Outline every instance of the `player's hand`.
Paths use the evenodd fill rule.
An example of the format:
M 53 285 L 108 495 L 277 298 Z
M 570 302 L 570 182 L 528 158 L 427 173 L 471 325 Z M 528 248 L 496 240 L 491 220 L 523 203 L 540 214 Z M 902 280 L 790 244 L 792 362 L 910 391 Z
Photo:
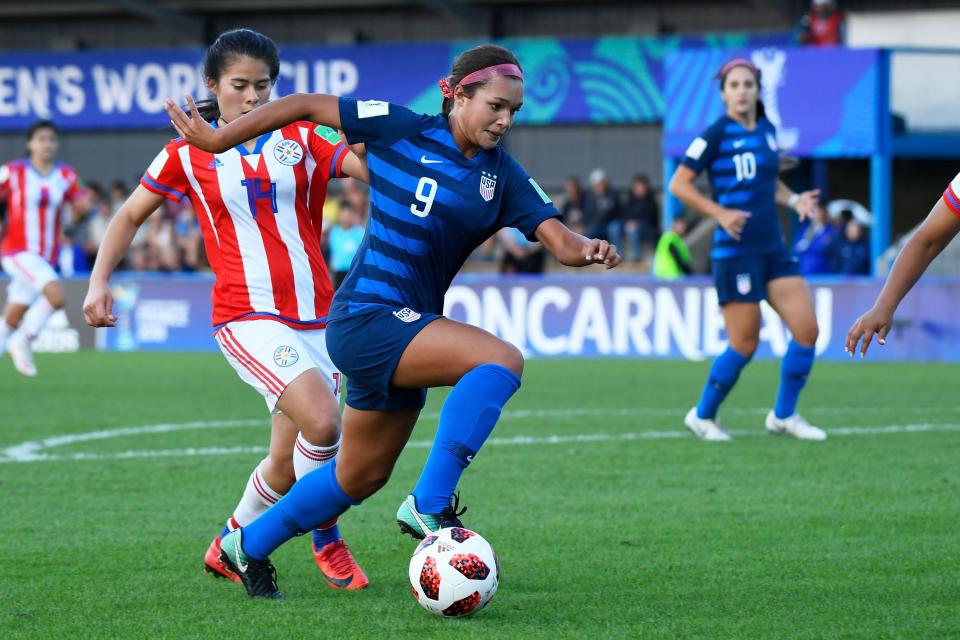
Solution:
M 819 201 L 820 189 L 815 189 L 802 192 L 799 194 L 799 198 L 793 208 L 797 213 L 801 222 L 813 216 L 816 210 L 816 207 Z
M 201 117 L 192 96 L 187 95 L 186 99 L 189 110 L 189 115 L 177 104 L 168 98 L 165 102 L 165 108 L 173 126 L 184 140 L 195 147 L 210 152 L 219 153 L 225 150 L 219 140 L 220 136 L 219 131 L 213 127 Z
M 112 314 L 113 300 L 109 284 L 92 281 L 83 304 L 83 312 L 85 321 L 92 327 L 112 327 L 116 326 L 117 317 Z
M 742 231 L 751 215 L 749 212 L 735 209 L 725 209 L 718 219 L 720 225 L 734 240 L 739 241 L 741 238 Z
M 616 246 L 605 240 L 595 238 L 587 241 L 583 247 L 583 256 L 588 264 L 604 264 L 606 269 L 611 269 L 616 267 L 621 261 L 621 257 L 617 250 Z
M 878 344 L 885 345 L 886 337 L 892 325 L 892 313 L 879 309 L 875 306 L 858 318 L 847 334 L 845 344 L 845 351 L 852 357 L 856 353 L 858 342 L 862 341 L 860 352 L 861 357 L 865 356 L 874 334 L 876 334 Z

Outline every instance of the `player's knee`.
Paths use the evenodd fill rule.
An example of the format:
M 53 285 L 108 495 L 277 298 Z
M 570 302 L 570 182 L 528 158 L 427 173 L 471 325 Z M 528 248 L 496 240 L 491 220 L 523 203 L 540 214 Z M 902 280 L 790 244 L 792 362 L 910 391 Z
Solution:
M 495 359 L 491 364 L 497 364 L 511 371 L 519 377 L 522 377 L 524 365 L 524 357 L 518 348 L 511 344 L 504 342 Z
M 339 440 L 341 431 L 341 421 L 339 413 L 335 411 L 320 411 L 305 419 L 299 421 L 297 425 L 304 439 L 311 444 L 317 446 L 331 446 Z
M 730 336 L 730 347 L 735 351 L 744 357 L 751 358 L 757 350 L 759 343 L 759 338 L 756 336 Z
M 794 340 L 805 347 L 811 347 L 815 345 L 819 335 L 819 329 L 817 323 L 815 322 L 807 323 L 798 329 L 794 335 Z
M 55 309 L 62 309 L 65 303 L 63 293 L 58 288 L 46 290 L 44 294 L 50 305 Z
M 389 470 L 370 469 L 342 470 L 338 467 L 338 480 L 343 491 L 349 496 L 358 500 L 363 500 L 374 494 L 387 484 L 391 474 Z

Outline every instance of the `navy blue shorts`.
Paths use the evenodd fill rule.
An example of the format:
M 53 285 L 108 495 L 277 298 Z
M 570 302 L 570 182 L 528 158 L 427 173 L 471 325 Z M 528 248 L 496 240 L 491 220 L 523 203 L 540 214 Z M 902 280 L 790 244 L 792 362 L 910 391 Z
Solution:
M 327 322 L 326 331 L 327 350 L 334 364 L 347 378 L 346 403 L 357 410 L 391 410 L 423 409 L 426 397 L 426 388 L 396 388 L 391 386 L 390 381 L 406 347 L 426 325 L 442 316 L 436 314 L 415 312 L 407 308 L 372 304 Z
M 767 283 L 778 278 L 801 275 L 797 259 L 786 248 L 766 253 L 713 260 L 713 275 L 720 305 L 730 302 L 753 302 L 758 303 L 766 298 Z

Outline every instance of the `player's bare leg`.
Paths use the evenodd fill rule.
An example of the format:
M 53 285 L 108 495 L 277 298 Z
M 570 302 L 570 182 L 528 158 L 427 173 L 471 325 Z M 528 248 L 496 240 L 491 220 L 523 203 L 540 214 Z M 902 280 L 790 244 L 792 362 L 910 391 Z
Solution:
M 813 300 L 809 287 L 802 277 L 792 276 L 771 280 L 768 284 L 768 301 L 787 325 L 793 336 L 782 363 L 781 380 L 775 409 L 768 413 L 765 423 L 766 428 L 771 434 L 792 436 L 799 439 L 821 441 L 826 439 L 827 435 L 822 429 L 811 425 L 796 411 L 797 400 L 812 367 L 815 356 L 815 347 L 819 332 Z
M 496 424 L 503 406 L 519 387 L 524 363 L 522 355 L 514 346 L 481 329 L 444 318 L 427 325 L 408 345 L 394 374 L 393 383 L 400 387 L 455 386 L 441 412 L 436 439 L 417 485 L 397 510 L 397 521 L 402 531 L 421 539 L 431 531 L 450 526 L 460 526 L 459 497 L 454 493 L 461 475 L 476 455 Z

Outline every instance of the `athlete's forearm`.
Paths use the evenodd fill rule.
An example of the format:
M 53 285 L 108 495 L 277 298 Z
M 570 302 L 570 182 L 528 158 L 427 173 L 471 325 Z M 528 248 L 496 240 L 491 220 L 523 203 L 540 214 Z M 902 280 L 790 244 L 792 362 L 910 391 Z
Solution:
M 253 110 L 218 130 L 218 146 L 224 151 L 244 142 L 297 121 L 304 120 L 328 126 L 335 129 L 340 129 L 339 102 L 338 97 L 322 94 L 293 94 L 270 102 Z
M 91 282 L 108 282 L 111 274 L 127 252 L 139 227 L 126 216 L 119 212 L 108 225 L 104 237 L 98 250 L 96 260 L 90 276 Z
M 671 181 L 669 189 L 672 194 L 678 198 L 687 206 L 699 211 L 704 215 L 711 218 L 719 219 L 725 209 L 713 200 L 702 194 L 696 186 L 691 182 L 683 180 L 679 180 L 675 178 Z
M 943 242 L 936 242 L 919 231 L 910 238 L 897 258 L 877 299 L 874 306 L 892 315 L 904 297 L 918 280 L 935 257 L 939 254 L 949 241 Z

